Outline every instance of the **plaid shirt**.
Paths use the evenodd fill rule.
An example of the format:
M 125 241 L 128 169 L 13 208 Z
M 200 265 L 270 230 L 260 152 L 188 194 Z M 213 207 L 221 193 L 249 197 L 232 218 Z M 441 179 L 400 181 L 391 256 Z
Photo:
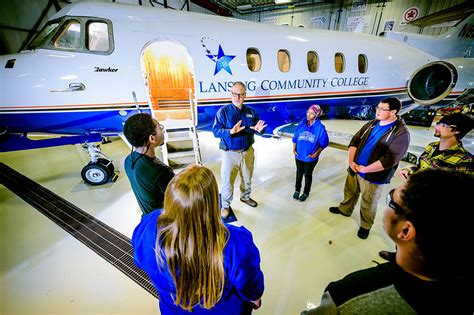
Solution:
M 474 156 L 464 148 L 461 142 L 443 151 L 438 151 L 438 155 L 434 156 L 433 155 L 439 148 L 440 141 L 428 144 L 424 151 L 419 157 L 417 165 L 406 168 L 409 172 L 410 175 L 419 169 L 432 168 L 445 168 L 465 172 L 470 174 L 474 174 Z

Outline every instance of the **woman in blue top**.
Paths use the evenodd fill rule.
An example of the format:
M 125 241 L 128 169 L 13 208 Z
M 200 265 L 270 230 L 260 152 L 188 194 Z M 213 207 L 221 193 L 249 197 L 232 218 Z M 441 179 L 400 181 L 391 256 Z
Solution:
M 311 189 L 312 181 L 312 174 L 321 153 L 328 145 L 328 135 L 324 126 L 318 118 L 323 114 L 323 112 L 319 105 L 311 105 L 307 111 L 306 116 L 298 126 L 293 138 L 293 152 L 295 156 L 296 168 L 297 168 L 296 175 L 295 191 L 292 197 L 296 200 L 305 201 L 308 197 Z M 305 179 L 305 184 L 303 194 L 300 196 L 303 174 Z
M 184 170 L 172 179 L 165 193 L 164 208 L 156 210 L 145 216 L 135 229 L 131 240 L 134 251 L 134 260 L 137 265 L 146 271 L 160 295 L 159 303 L 161 314 L 228 314 L 250 314 L 252 310 L 260 307 L 264 286 L 264 278 L 260 266 L 260 257 L 259 252 L 252 239 L 252 235 L 247 229 L 224 224 L 221 219 L 217 181 L 209 169 L 201 166 L 192 166 Z

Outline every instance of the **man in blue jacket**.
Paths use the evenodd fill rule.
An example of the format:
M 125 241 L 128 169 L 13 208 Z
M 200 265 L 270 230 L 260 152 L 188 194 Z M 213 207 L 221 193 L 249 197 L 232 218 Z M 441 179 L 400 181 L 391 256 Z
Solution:
M 244 83 L 240 82 L 235 82 L 231 89 L 232 103 L 224 106 L 218 110 L 212 129 L 214 136 L 221 139 L 219 147 L 222 151 L 221 180 L 221 196 L 222 200 L 221 215 L 224 219 L 228 217 L 230 210 L 229 210 L 233 197 L 234 183 L 238 172 L 241 178 L 240 191 L 241 189 L 241 201 L 252 207 L 256 207 L 258 203 L 250 197 L 251 191 L 251 183 L 254 167 L 254 150 L 252 147 L 255 132 L 262 133 L 266 125 L 264 121 L 259 119 L 257 112 L 253 108 L 243 105 L 246 94 L 246 88 Z

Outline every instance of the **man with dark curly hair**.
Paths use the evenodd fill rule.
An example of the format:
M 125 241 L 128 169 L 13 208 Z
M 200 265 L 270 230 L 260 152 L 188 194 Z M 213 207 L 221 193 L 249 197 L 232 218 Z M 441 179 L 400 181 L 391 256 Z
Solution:
M 164 144 L 164 139 L 163 126 L 148 114 L 144 113 L 139 113 L 131 116 L 125 122 L 123 131 L 126 138 L 132 146 L 132 152 L 125 158 L 125 170 L 135 196 L 142 211 L 142 217 L 147 214 L 155 210 L 163 207 L 164 194 L 168 184 L 174 176 L 172 169 L 161 162 L 155 155 L 155 148 Z

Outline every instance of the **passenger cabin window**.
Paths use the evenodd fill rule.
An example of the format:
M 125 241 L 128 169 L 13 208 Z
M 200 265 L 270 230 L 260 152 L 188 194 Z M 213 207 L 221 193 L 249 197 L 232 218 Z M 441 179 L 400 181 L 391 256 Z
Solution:
M 70 20 L 64 25 L 59 33 L 56 37 L 53 42 L 54 47 L 59 48 L 70 50 L 74 50 L 81 47 L 81 35 L 80 31 L 81 31 L 80 23 L 74 20 Z
M 282 72 L 288 72 L 290 69 L 290 56 L 288 51 L 282 49 L 278 51 L 278 62 L 279 70 Z
M 339 52 L 335 54 L 335 71 L 338 73 L 343 73 L 345 69 L 345 62 L 344 55 L 341 53 Z
M 257 72 L 260 71 L 261 67 L 261 57 L 259 51 L 255 48 L 248 48 L 247 50 L 246 57 L 248 69 L 253 72 Z
M 312 73 L 314 73 L 318 71 L 319 65 L 319 58 L 317 53 L 313 51 L 309 51 L 307 54 L 307 61 L 308 71 Z
M 368 68 L 368 64 L 367 57 L 365 54 L 359 54 L 358 57 L 358 68 L 360 73 L 366 73 Z
M 103 52 L 109 50 L 109 44 L 108 25 L 103 22 L 89 22 L 87 25 L 87 48 L 92 51 L 99 51 Z

